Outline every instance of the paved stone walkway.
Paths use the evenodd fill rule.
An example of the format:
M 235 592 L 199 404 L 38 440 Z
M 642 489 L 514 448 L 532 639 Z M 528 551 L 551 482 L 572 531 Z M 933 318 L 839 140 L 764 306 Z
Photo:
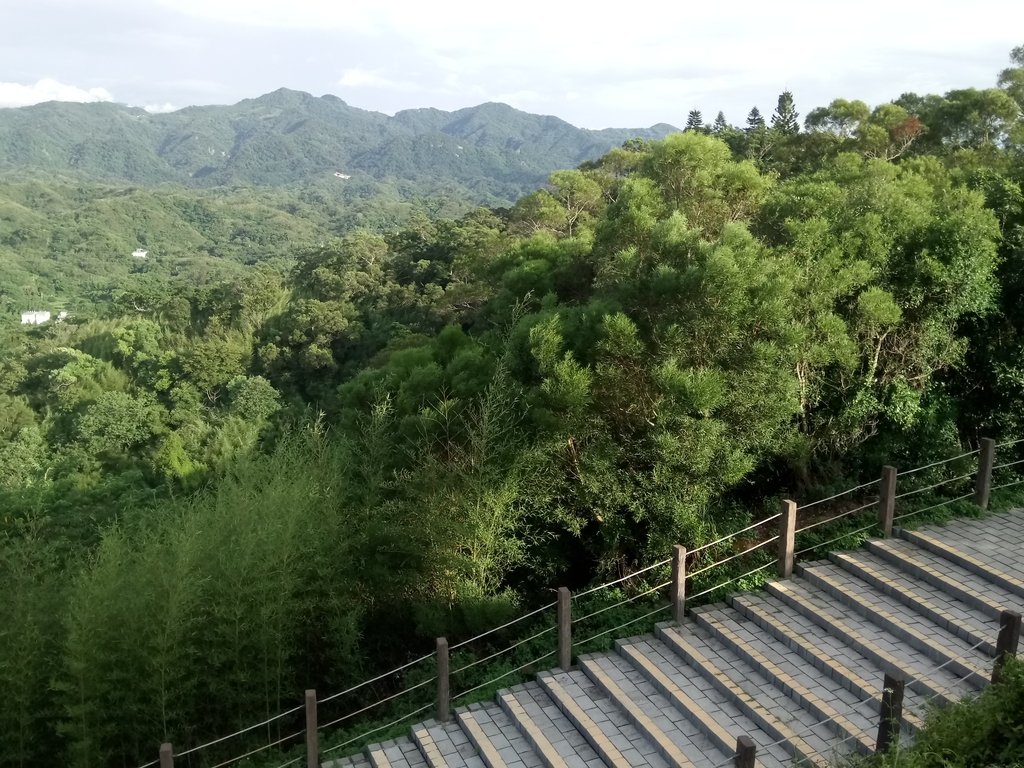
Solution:
M 871 542 L 857 551 L 832 553 L 830 560 L 799 565 L 794 578 L 773 582 L 762 592 L 736 594 L 726 603 L 696 608 L 683 624 L 661 623 L 654 634 L 618 640 L 615 652 L 582 656 L 574 670 L 543 672 L 534 681 L 499 692 L 494 703 L 461 707 L 449 723 L 430 721 L 413 726 L 410 737 L 370 746 L 363 753 L 324 764 L 326 768 L 386 767 L 475 768 L 637 768 L 641 766 L 713 768 L 732 766 L 737 737 L 747 734 L 757 746 L 757 765 L 784 768 L 797 758 L 822 767 L 839 755 L 873 750 L 884 674 L 897 673 L 908 678 L 902 727 L 909 736 L 920 726 L 929 702 L 950 702 L 988 685 L 1002 609 L 1024 612 L 1024 510 L 973 520 L 961 520 Z

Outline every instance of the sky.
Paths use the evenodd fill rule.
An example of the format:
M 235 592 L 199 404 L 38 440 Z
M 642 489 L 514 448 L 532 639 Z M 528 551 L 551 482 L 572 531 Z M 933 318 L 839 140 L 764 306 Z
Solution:
M 582 128 L 643 127 L 662 122 L 682 126 L 690 109 L 701 109 L 707 123 L 721 110 L 732 123 L 741 124 L 752 105 L 769 115 L 781 90 L 792 91 L 801 114 L 839 97 L 878 104 L 908 91 L 939 94 L 958 87 L 992 87 L 1012 48 L 1024 44 L 1024 2 L 1013 0 L 902 0 L 865 0 L 843 4 L 820 0 L 733 0 L 725 5 L 709 2 L 623 3 L 561 1 L 403 0 L 0 0 L 0 107 L 17 107 L 48 100 L 114 101 L 161 112 L 197 104 L 232 103 L 283 87 L 338 96 L 353 106 L 392 114 L 406 108 L 433 107 L 450 110 L 495 100 L 529 112 L 556 115 Z

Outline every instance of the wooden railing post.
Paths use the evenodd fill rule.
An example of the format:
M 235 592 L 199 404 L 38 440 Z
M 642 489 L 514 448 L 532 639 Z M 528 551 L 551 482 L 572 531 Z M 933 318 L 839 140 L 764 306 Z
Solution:
M 905 682 L 901 677 L 897 677 L 886 674 L 884 679 L 878 730 L 875 749 L 876 753 L 884 753 L 894 741 L 898 741 L 901 721 Z
M 164 743 L 160 745 L 159 754 L 159 764 L 160 768 L 173 768 L 174 763 L 173 754 L 173 748 L 171 743 Z
M 437 673 L 437 720 L 441 722 L 447 722 L 449 718 L 450 708 L 449 651 L 448 640 L 444 637 L 439 637 L 436 641 Z
M 897 471 L 895 467 L 888 465 L 882 467 L 878 519 L 878 524 L 885 538 L 891 537 L 893 526 L 895 506 Z
M 780 521 L 778 575 L 783 578 L 787 578 L 792 575 L 794 563 L 795 535 L 797 505 L 795 501 L 784 499 L 782 503 L 782 513 Z
M 675 545 L 673 549 L 671 597 L 673 619 L 677 622 L 683 622 L 685 607 L 686 556 L 687 550 L 683 545 Z
M 570 669 L 572 656 L 571 591 L 565 587 L 558 588 L 557 609 L 558 637 L 558 656 L 560 668 L 566 671 Z
M 1018 649 L 1022 622 L 1022 617 L 1020 613 L 1008 610 L 1003 610 L 1000 616 L 1000 629 L 996 646 L 996 656 L 991 679 L 992 684 L 1000 683 L 1007 658 L 1016 655 Z
M 735 761 L 736 768 L 755 768 L 756 745 L 748 735 L 742 735 L 737 738 Z
M 990 497 L 992 476 L 995 454 L 995 440 L 990 438 L 982 438 L 979 453 L 979 462 L 974 499 L 975 504 L 983 509 L 987 509 Z
M 318 742 L 318 726 L 317 697 L 315 689 L 306 689 L 305 694 L 305 725 L 306 756 L 307 768 L 320 768 L 320 756 Z

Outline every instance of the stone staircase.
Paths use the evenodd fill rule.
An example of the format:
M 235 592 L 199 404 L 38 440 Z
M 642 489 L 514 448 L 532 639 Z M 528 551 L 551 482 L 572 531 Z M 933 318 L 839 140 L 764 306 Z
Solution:
M 990 678 L 1002 610 L 1024 610 L 1024 510 L 897 533 L 896 538 L 871 541 L 861 550 L 833 553 L 829 560 L 800 564 L 795 577 L 770 583 L 763 592 L 735 594 L 728 603 L 695 608 L 683 624 L 662 623 L 654 634 L 618 640 L 614 652 L 581 656 L 575 669 L 540 673 L 535 681 L 501 691 L 494 702 L 460 708 L 449 723 L 430 721 L 413 726 L 409 737 L 373 745 L 359 755 L 324 763 L 331 768 L 429 766 L 433 768 L 599 768 L 675 767 L 722 768 L 732 765 L 738 736 L 747 735 L 755 742 L 757 765 L 783 767 L 796 761 L 823 766 L 841 754 L 874 750 L 883 678 L 887 672 L 907 678 L 902 727 L 907 737 L 920 727 L 929 702 L 950 702 L 983 688 Z

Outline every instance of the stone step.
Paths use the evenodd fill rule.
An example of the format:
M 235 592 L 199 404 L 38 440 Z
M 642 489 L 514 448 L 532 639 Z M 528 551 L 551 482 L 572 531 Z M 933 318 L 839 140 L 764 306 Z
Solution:
M 870 697 L 880 698 L 886 672 L 882 667 L 839 639 L 823 633 L 811 622 L 781 601 L 752 594 L 734 596 L 732 600 L 733 607 L 815 668 L 848 690 L 860 700 Z M 924 723 L 912 710 L 924 703 L 922 696 L 909 687 L 904 695 L 908 705 L 904 712 L 904 724 L 912 731 L 918 730 Z
M 820 563 L 799 568 L 802 580 L 840 602 L 864 618 L 920 651 L 937 664 L 941 664 L 959 676 L 964 677 L 978 687 L 984 687 L 988 681 L 988 661 L 979 650 L 971 650 L 970 645 L 951 634 L 941 630 L 899 602 L 874 590 L 869 585 L 851 578 L 835 565 Z
M 501 708 L 537 754 L 547 768 L 588 768 L 601 764 L 598 755 L 537 683 L 527 683 L 512 690 L 499 692 L 498 698 Z
M 847 645 L 878 664 L 888 674 L 908 676 L 908 687 L 926 696 L 937 697 L 940 703 L 947 704 L 976 691 L 977 687 L 944 668 L 940 669 L 923 653 L 909 646 L 896 636 L 837 604 L 835 600 L 830 598 L 801 579 L 769 582 L 766 586 L 768 593 L 777 598 Z
M 758 725 L 779 740 L 784 740 L 798 759 L 802 758 L 821 766 L 829 764 L 824 756 L 830 753 L 834 735 L 833 729 L 827 724 L 816 725 L 817 719 L 802 710 L 780 690 L 774 688 L 768 680 L 743 663 L 738 657 L 729 660 L 720 658 L 720 649 L 709 648 L 694 624 L 688 622 L 681 628 L 669 626 L 659 627 L 659 637 L 691 667 Z
M 408 737 L 403 737 L 367 747 L 365 751 L 368 762 L 374 768 L 421 768 L 427 764 L 416 743 Z
M 751 622 L 745 621 L 737 611 L 719 606 L 707 606 L 693 610 L 693 620 L 733 654 L 738 657 L 805 710 L 811 713 L 817 721 L 830 720 L 839 731 L 842 738 L 859 742 L 865 752 L 870 752 L 874 746 L 871 730 L 876 704 L 866 696 L 859 698 L 829 677 L 814 674 L 795 652 L 791 651 Z
M 998 617 L 991 619 L 986 614 L 924 582 L 914 579 L 870 552 L 853 551 L 830 553 L 830 560 L 844 570 L 916 612 L 925 616 L 936 625 L 974 646 L 980 643 L 979 650 L 990 656 L 995 656 L 995 641 L 999 627 Z
M 737 610 L 712 607 L 697 608 L 692 615 L 696 622 L 707 630 L 760 673 L 820 720 L 833 719 L 843 728 L 847 737 L 854 733 L 848 726 L 855 726 L 857 734 L 864 732 L 860 726 L 845 722 L 847 712 L 859 711 L 870 719 L 881 704 L 883 678 L 878 680 L 873 687 L 865 686 L 863 691 L 854 691 L 831 674 L 819 675 L 800 654 L 752 621 L 748 620 Z M 905 720 L 909 730 L 920 727 L 921 721 L 912 714 L 913 724 Z
M 988 581 L 1020 597 L 1024 597 L 1024 580 L 1018 574 L 1011 572 L 1000 565 L 983 559 L 986 553 L 972 552 L 970 547 L 964 546 L 963 542 L 958 542 L 959 546 L 955 546 L 943 540 L 942 536 L 936 533 L 936 529 L 928 527 L 917 531 L 900 530 L 899 536 L 914 544 L 981 576 Z
M 457 722 L 440 723 L 436 721 L 428 721 L 412 727 L 412 737 L 430 768 L 484 768 L 484 764 L 472 743 Z
M 617 650 L 623 660 L 671 704 L 677 714 L 693 725 L 720 751 L 728 755 L 734 753 L 737 739 L 741 735 L 750 736 L 758 747 L 758 760 L 769 766 L 771 757 L 788 767 L 793 752 L 784 745 L 776 743 L 780 737 L 764 730 L 746 715 L 724 695 L 709 685 L 660 640 L 650 637 L 618 641 Z
M 364 753 L 357 754 L 338 759 L 329 759 L 321 763 L 321 768 L 370 768 L 372 764 Z
M 669 764 L 646 738 L 629 723 L 627 717 L 580 671 L 575 670 L 568 672 L 561 671 L 538 674 L 538 681 L 559 708 L 610 768 L 641 768 L 645 766 L 668 768 Z
M 991 618 L 998 619 L 1003 610 L 1024 610 L 1024 598 L 993 584 L 977 574 L 945 559 L 908 541 L 898 539 L 870 540 L 865 544 L 869 551 L 912 576 L 933 586 L 984 613 Z
M 505 713 L 497 705 L 477 703 L 456 712 L 456 718 L 483 761 L 490 768 L 542 768 L 543 763 Z
M 720 750 L 696 726 L 676 712 L 671 702 L 667 699 L 622 657 L 609 654 L 592 654 L 580 658 L 580 668 L 625 714 L 630 723 L 650 741 L 669 764 L 675 766 L 712 767 L 727 761 L 733 750 Z

